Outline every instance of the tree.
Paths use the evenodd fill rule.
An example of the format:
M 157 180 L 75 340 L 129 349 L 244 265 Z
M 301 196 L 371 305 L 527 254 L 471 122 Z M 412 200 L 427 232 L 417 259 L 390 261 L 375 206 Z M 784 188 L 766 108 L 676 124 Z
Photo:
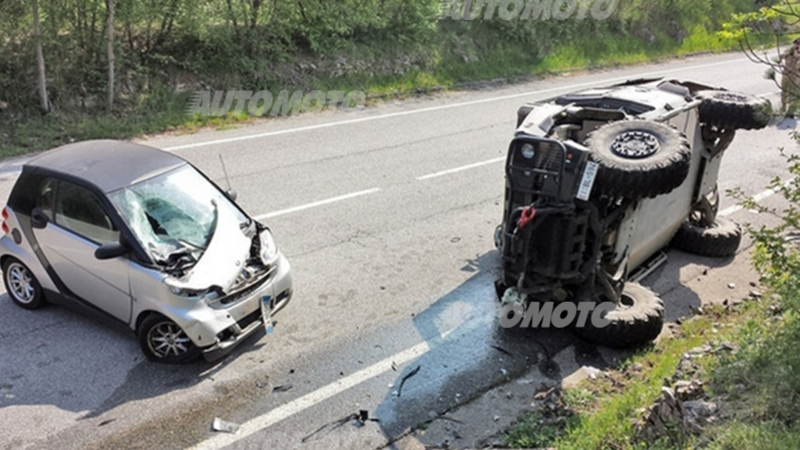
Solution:
M 773 80 L 782 90 L 784 99 L 788 95 L 790 104 L 800 100 L 800 73 L 796 64 L 786 64 L 787 56 L 792 50 L 789 38 L 793 33 L 797 33 L 800 22 L 800 6 L 793 0 L 776 0 L 754 12 L 734 14 L 731 21 L 724 24 L 719 36 L 725 39 L 736 39 L 740 44 L 742 50 L 751 61 L 768 66 L 766 77 Z
M 43 53 L 40 22 L 38 4 L 38 0 L 32 0 L 34 27 L 34 34 L 37 60 L 38 76 L 38 88 L 40 100 L 40 107 L 43 113 L 49 112 L 50 108 L 50 103 L 48 98 L 47 89 L 45 67 L 45 62 Z
M 107 107 L 110 112 L 113 108 L 114 101 L 115 67 L 114 40 L 114 0 L 106 0 L 108 17 L 107 24 L 107 41 L 108 75 L 108 86 Z

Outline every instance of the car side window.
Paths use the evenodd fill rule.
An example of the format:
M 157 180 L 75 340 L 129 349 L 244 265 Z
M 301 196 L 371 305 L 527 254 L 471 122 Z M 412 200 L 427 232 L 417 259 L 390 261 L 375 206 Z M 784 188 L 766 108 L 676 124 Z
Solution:
M 99 198 L 93 193 L 85 188 L 62 180 L 57 191 L 55 206 L 55 223 L 60 226 L 98 243 L 115 242 L 119 240 L 119 231 L 105 211 Z
M 53 219 L 53 208 L 57 181 L 51 178 L 47 178 L 41 183 L 36 193 L 35 202 L 34 206 L 42 210 L 49 218 Z

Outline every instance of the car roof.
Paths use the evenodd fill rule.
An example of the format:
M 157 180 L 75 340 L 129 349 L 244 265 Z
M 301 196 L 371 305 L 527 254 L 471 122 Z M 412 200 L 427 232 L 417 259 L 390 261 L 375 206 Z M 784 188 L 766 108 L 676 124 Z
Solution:
M 92 140 L 67 145 L 50 150 L 28 161 L 25 165 L 45 169 L 80 178 L 93 184 L 106 193 L 115 191 L 165 172 L 188 163 L 180 157 L 152 147 L 124 141 L 106 140 Z

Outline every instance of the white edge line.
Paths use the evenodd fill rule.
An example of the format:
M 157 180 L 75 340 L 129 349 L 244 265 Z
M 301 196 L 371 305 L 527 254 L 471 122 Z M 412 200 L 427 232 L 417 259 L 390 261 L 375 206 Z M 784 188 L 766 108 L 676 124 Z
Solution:
M 759 202 L 764 200 L 770 197 L 776 193 L 776 191 L 772 189 L 768 189 L 752 196 L 752 200 L 755 202 Z M 742 210 L 743 206 L 737 204 L 727 208 L 723 210 L 718 213 L 719 216 L 727 216 Z M 786 187 L 794 180 L 791 179 L 784 182 L 781 186 Z
M 417 176 L 417 180 L 421 181 L 437 177 L 454 173 L 490 164 L 506 160 L 505 156 L 489 160 L 468 165 L 446 170 L 418 177 Z
M 224 434 L 217 435 L 190 448 L 189 450 L 215 450 L 231 444 L 245 438 L 338 394 L 391 370 L 392 364 L 401 365 L 411 361 L 421 356 L 431 349 L 427 342 L 422 342 L 350 375 L 318 389 L 242 424 L 236 434 Z
M 342 125 L 353 124 L 423 113 L 493 102 L 545 94 L 552 92 L 563 91 L 579 88 L 596 86 L 623 81 L 697 69 L 740 62 L 744 58 L 736 59 L 667 70 L 654 71 L 607 79 L 550 88 L 539 90 L 465 102 L 437 106 L 361 118 L 268 132 L 251 135 L 200 142 L 163 148 L 164 151 L 172 151 L 240 141 L 327 128 Z
M 329 204 L 361 196 L 372 194 L 381 191 L 380 187 L 352 193 L 311 203 L 273 212 L 260 215 L 253 217 L 257 220 L 267 219 L 283 215 L 301 211 L 307 209 Z

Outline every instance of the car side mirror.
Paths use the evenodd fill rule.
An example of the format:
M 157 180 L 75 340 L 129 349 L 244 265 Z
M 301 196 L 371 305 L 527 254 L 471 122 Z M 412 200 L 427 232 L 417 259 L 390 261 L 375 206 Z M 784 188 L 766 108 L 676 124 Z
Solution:
M 228 188 L 225 192 L 225 194 L 230 200 L 235 202 L 237 198 L 237 193 L 235 190 Z
M 123 244 L 119 242 L 109 242 L 102 245 L 95 250 L 94 255 L 96 259 L 101 260 L 105 260 L 115 258 L 123 255 L 128 252 L 128 248 Z
M 50 220 L 49 216 L 39 207 L 35 207 L 31 212 L 30 218 L 32 227 L 34 228 L 41 229 L 45 228 L 47 224 Z

